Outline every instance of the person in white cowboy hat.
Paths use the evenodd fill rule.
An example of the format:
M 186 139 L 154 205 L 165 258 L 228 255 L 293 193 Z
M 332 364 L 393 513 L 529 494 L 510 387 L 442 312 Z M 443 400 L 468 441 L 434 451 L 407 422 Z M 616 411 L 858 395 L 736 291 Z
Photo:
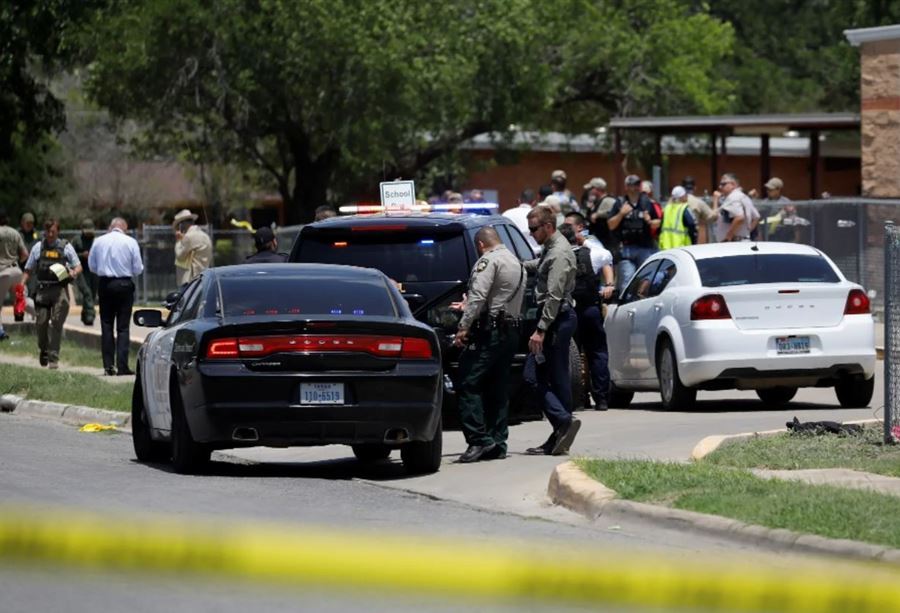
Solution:
M 176 239 L 175 250 L 176 281 L 179 288 L 194 279 L 210 266 L 212 255 L 212 242 L 209 236 L 198 226 L 194 224 L 198 216 L 187 209 L 183 209 L 176 214 L 173 220 L 173 227 Z

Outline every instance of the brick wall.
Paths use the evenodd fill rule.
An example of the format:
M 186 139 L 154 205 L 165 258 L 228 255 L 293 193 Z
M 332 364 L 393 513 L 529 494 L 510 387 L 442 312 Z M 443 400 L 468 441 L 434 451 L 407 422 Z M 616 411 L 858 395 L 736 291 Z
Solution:
M 900 40 L 888 40 L 863 44 L 861 55 L 861 95 L 862 183 L 862 195 L 873 197 L 900 197 Z

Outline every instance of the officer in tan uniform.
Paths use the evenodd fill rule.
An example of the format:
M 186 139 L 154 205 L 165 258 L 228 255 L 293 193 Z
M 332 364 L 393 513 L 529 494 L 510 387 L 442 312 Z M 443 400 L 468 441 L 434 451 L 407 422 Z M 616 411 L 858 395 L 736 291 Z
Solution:
M 474 240 L 480 258 L 474 266 L 470 276 L 465 303 L 454 305 L 465 308 L 453 344 L 465 348 L 459 362 L 460 382 L 458 397 L 462 428 L 469 448 L 458 459 L 463 463 L 505 458 L 508 433 L 508 377 L 513 356 L 519 342 L 520 316 L 527 276 L 519 260 L 503 244 L 496 230 L 490 226 L 485 226 L 476 233 Z
M 537 273 L 535 295 L 540 312 L 537 328 L 529 338 L 529 354 L 523 378 L 533 386 L 542 404 L 542 410 L 554 430 L 542 445 L 525 450 L 528 455 L 561 455 L 567 453 L 580 427 L 580 421 L 573 417 L 572 393 L 569 366 L 569 346 L 577 325 L 573 296 L 577 266 L 575 256 L 567 240 L 557 231 L 555 214 L 549 209 L 539 205 L 528 214 L 529 232 L 542 247 L 540 258 L 523 263 L 527 271 Z

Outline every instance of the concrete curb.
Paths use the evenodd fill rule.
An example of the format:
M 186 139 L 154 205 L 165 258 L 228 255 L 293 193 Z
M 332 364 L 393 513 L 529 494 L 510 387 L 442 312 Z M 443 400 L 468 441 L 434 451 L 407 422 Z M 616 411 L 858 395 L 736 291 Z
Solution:
M 833 539 L 781 529 L 774 529 L 748 524 L 729 518 L 617 499 L 615 492 L 588 476 L 573 462 L 567 462 L 556 467 L 551 476 L 547 494 L 553 503 L 563 506 L 584 516 L 593 521 L 604 514 L 615 513 L 630 517 L 638 516 L 651 521 L 666 524 L 676 529 L 686 529 L 733 538 L 750 543 L 767 541 L 783 549 L 801 552 L 818 553 L 872 561 L 882 561 L 900 565 L 900 550 L 844 539 Z
M 25 399 L 14 395 L 3 395 L 0 399 L 0 410 L 18 415 L 58 421 L 74 425 L 80 426 L 90 423 L 113 424 L 119 429 L 125 431 L 130 431 L 130 413 L 50 402 Z
M 714 435 L 706 437 L 699 442 L 694 448 L 691 453 L 691 459 L 696 461 L 701 459 L 714 451 L 727 442 L 750 439 L 750 438 L 772 436 L 788 432 L 787 428 L 757 432 L 751 432 L 728 435 Z M 880 423 L 882 420 L 874 419 L 860 420 L 841 422 L 847 424 L 859 424 Z

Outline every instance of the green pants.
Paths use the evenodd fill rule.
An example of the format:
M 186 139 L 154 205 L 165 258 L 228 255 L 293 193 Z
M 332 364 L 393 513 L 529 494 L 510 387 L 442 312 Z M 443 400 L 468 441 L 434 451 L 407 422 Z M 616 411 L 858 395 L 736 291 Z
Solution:
M 57 363 L 59 359 L 59 352 L 63 327 L 69 311 L 68 293 L 64 287 L 59 296 L 50 306 L 40 306 L 35 303 L 38 344 L 41 357 L 46 359 L 47 363 Z
M 477 341 L 475 348 L 467 348 L 460 356 L 459 368 L 460 384 L 458 391 L 458 401 L 463 432 L 468 444 L 483 446 L 496 444 L 505 452 L 508 435 L 508 385 L 510 365 L 519 341 L 519 328 L 510 327 L 503 331 L 496 329 L 482 335 L 475 334 Z
M 89 271 L 85 271 L 75 279 L 75 286 L 79 300 L 82 306 L 81 321 L 87 325 L 92 325 L 95 318 L 95 300 L 97 292 L 97 280 L 95 275 Z

